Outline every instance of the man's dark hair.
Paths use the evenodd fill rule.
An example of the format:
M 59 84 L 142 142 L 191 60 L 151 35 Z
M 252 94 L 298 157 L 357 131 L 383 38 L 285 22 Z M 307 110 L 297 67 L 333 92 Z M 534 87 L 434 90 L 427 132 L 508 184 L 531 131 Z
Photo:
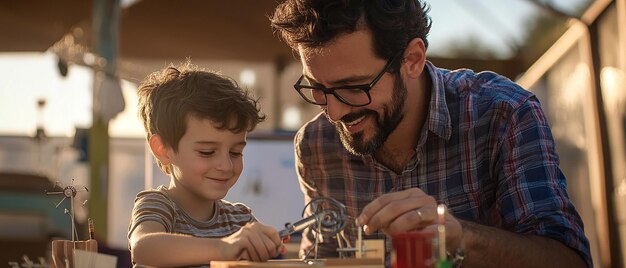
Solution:
M 372 32 L 374 47 L 376 55 L 384 59 L 389 59 L 405 48 L 412 39 L 417 38 L 422 39 L 427 47 L 428 43 L 426 38 L 431 26 L 431 21 L 427 14 L 429 8 L 427 4 L 417 0 L 287 0 L 278 6 L 270 19 L 273 31 L 295 51 L 300 45 L 306 48 L 318 48 L 323 46 L 340 35 L 355 32 L 365 23 L 366 27 Z

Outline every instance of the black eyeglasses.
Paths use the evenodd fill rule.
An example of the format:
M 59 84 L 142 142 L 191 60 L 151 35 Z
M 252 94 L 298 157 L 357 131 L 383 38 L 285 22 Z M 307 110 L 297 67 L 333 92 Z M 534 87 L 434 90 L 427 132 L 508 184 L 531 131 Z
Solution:
M 327 105 L 327 95 L 331 94 L 337 98 L 340 101 L 345 104 L 356 107 L 365 106 L 371 103 L 371 96 L 369 92 L 387 71 L 401 53 L 398 53 L 390 59 L 383 69 L 369 84 L 349 85 L 328 88 L 321 86 L 316 86 L 310 85 L 303 75 L 298 80 L 294 85 L 295 90 L 309 103 L 319 105 Z

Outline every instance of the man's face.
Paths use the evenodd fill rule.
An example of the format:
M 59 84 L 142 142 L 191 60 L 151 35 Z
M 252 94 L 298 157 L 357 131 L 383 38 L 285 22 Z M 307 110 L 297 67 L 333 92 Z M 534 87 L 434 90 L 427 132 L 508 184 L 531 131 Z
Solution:
M 373 154 L 381 147 L 403 118 L 407 90 L 402 80 L 397 76 L 386 72 L 370 91 L 371 103 L 361 107 L 354 107 L 341 102 L 332 95 L 327 95 L 327 104 L 321 106 L 330 122 L 336 127 L 345 148 L 355 155 Z M 327 87 L 334 87 L 370 83 L 384 68 L 389 59 L 381 59 L 376 56 L 373 49 L 370 31 L 362 30 L 353 33 L 341 36 L 319 50 L 298 49 L 302 60 L 304 77 L 312 84 Z

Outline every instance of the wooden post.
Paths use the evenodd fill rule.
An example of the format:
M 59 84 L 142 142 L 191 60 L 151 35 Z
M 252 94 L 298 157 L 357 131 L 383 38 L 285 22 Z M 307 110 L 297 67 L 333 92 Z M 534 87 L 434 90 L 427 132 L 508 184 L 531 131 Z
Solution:
M 90 195 L 88 204 L 89 214 L 94 221 L 98 229 L 96 236 L 100 241 L 105 243 L 108 239 L 108 204 L 109 182 L 109 150 L 108 119 L 102 118 L 100 111 L 94 110 L 92 118 L 93 122 L 89 132 L 89 146 L 88 144 L 90 171 Z M 118 45 L 119 0 L 94 0 L 93 10 L 92 39 L 92 50 L 96 55 L 96 62 L 94 70 L 94 76 L 93 107 L 100 107 L 98 90 L 107 90 L 98 85 L 98 77 L 106 74 L 114 75 L 116 70 L 116 61 Z

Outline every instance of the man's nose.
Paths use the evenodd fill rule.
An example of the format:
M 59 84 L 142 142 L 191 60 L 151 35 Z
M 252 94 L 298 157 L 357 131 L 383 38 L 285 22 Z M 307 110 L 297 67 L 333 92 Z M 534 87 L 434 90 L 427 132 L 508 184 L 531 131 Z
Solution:
M 326 107 L 326 112 L 329 118 L 333 121 L 338 121 L 344 116 L 349 113 L 351 112 L 352 106 L 346 104 L 337 99 L 333 94 L 328 94 L 326 95 L 327 103 Z

